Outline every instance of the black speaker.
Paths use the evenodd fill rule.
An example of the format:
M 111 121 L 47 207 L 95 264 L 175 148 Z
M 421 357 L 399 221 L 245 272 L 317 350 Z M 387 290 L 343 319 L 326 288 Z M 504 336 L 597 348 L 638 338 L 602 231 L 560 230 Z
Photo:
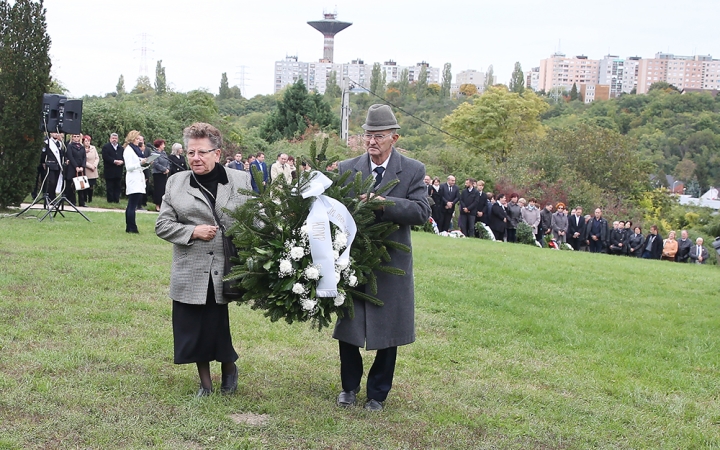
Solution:
M 65 100 L 63 105 L 61 101 L 61 107 L 64 106 L 62 113 L 60 114 L 59 125 L 62 132 L 69 134 L 81 134 L 82 109 L 83 105 L 83 100 Z
M 40 122 L 40 131 L 58 132 L 60 125 L 59 121 L 60 117 L 60 111 L 61 101 L 65 101 L 67 97 L 56 94 L 44 94 L 43 97 L 42 108 Z

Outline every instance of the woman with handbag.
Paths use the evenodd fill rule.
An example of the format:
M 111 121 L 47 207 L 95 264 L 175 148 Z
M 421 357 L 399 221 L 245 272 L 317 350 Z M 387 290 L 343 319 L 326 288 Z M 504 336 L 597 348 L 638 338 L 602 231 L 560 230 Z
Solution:
M 82 134 L 72 134 L 71 141 L 67 146 L 67 158 L 66 181 L 65 194 L 70 202 L 81 207 L 85 206 L 85 197 L 84 190 L 78 190 L 78 197 L 79 203 L 77 203 L 75 194 L 76 190 L 74 185 L 73 178 L 84 176 L 84 171 L 86 163 L 86 152 L 81 142 Z
M 97 184 L 98 172 L 98 167 L 100 158 L 95 146 L 90 145 L 92 137 L 86 134 L 83 138 L 83 145 L 85 149 L 86 155 L 85 173 L 88 179 L 89 187 L 83 193 L 85 197 L 85 201 L 88 203 L 92 202 L 93 191 L 96 184 Z
M 213 393 L 209 361 L 220 361 L 222 374 L 221 393 L 230 394 L 237 389 L 238 370 L 235 362 L 238 356 L 233 346 L 229 324 L 228 303 L 231 299 L 223 288 L 223 277 L 227 256 L 225 246 L 225 232 L 234 221 L 224 210 L 233 210 L 246 201 L 247 197 L 238 193 L 238 189 L 252 189 L 248 172 L 225 168 L 220 162 L 222 151 L 222 138 L 218 129 L 206 123 L 194 123 L 183 131 L 190 170 L 179 172 L 168 178 L 164 198 L 155 227 L 157 236 L 174 244 L 170 286 L 170 296 L 173 300 L 172 317 L 174 344 L 174 363 L 179 364 L 196 363 L 201 386 L 196 396 L 203 397 Z

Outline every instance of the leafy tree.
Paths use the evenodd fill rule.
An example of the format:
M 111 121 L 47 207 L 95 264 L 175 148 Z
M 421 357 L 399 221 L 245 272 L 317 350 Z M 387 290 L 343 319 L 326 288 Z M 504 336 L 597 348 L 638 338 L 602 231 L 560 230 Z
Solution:
M 450 93 L 452 81 L 451 63 L 445 63 L 443 71 L 442 83 L 441 87 L 441 91 L 440 93 L 442 97 L 450 97 Z
M 49 55 L 50 39 L 46 30 L 46 12 L 42 1 L 22 0 L 9 1 L 4 0 L 0 2 L 0 210 L 11 205 L 18 205 L 32 189 L 32 181 L 38 160 L 38 153 L 43 144 L 42 135 L 38 126 L 43 95 L 50 83 L 50 70 L 51 64 Z
M 487 91 L 491 87 L 494 85 L 494 69 L 492 63 L 488 68 L 486 74 L 486 76 L 484 84 L 484 89 L 482 90 Z
M 448 132 L 461 138 L 464 144 L 473 151 L 490 156 L 497 162 L 504 162 L 509 154 L 514 150 L 517 140 L 524 135 L 540 132 L 541 128 L 539 116 L 548 107 L 547 103 L 533 93 L 528 92 L 521 96 L 516 93 L 511 93 L 504 87 L 490 87 L 482 96 L 474 97 L 474 101 L 461 104 L 455 111 L 443 120 L 443 126 Z
M 398 88 L 403 98 L 407 96 L 409 92 L 409 86 L 410 88 L 409 79 L 409 72 L 407 68 L 404 68 L 401 72 L 398 83 Z
M 525 89 L 525 77 L 523 72 L 521 66 L 520 62 L 516 62 L 511 78 L 509 85 L 510 91 L 515 93 L 522 94 Z
M 422 98 L 426 95 L 428 86 L 428 74 L 426 66 L 423 64 L 421 67 L 416 84 L 416 95 L 418 99 Z
M 228 81 L 227 73 L 223 72 L 221 76 L 221 80 L 219 90 L 218 99 L 221 100 L 232 98 L 231 97 L 230 89 Z
M 330 74 L 329 74 L 324 95 L 326 99 L 334 99 L 338 98 L 342 95 L 342 91 L 337 81 L 337 72 L 332 70 Z
M 134 88 L 132 92 L 134 94 L 139 94 L 146 93 L 154 91 L 149 78 L 149 77 L 145 76 L 140 76 L 137 80 Z
M 677 92 L 679 92 L 678 88 L 675 86 L 669 83 L 663 81 L 659 81 L 651 84 L 651 85 L 648 89 L 648 93 L 654 91 L 659 90 L 668 92 L 672 91 Z
M 126 94 L 125 83 L 124 76 L 121 74 L 118 80 L 118 82 L 116 86 L 116 92 L 117 96 L 122 96 Z
M 271 113 L 261 127 L 260 133 L 265 140 L 271 143 L 281 139 L 291 139 L 299 137 L 311 126 L 315 125 L 322 129 L 338 130 L 339 126 L 339 120 L 332 112 L 328 103 L 318 94 L 309 94 L 301 78 L 296 83 L 286 89 L 282 100 L 278 102 L 276 109 Z
M 379 90 L 382 82 L 381 67 L 380 63 L 374 63 L 371 74 L 370 87 L 369 91 L 376 94 Z
M 165 68 L 162 65 L 162 60 L 158 60 L 156 65 L 155 84 L 155 90 L 158 95 L 164 95 L 167 91 L 167 84 L 165 72 Z
M 461 84 L 459 88 L 459 93 L 468 97 L 469 97 L 478 93 L 478 90 L 476 85 L 472 84 Z
M 573 83 L 572 87 L 570 91 L 569 97 L 570 101 L 573 101 L 578 100 L 579 97 L 578 90 L 576 83 Z

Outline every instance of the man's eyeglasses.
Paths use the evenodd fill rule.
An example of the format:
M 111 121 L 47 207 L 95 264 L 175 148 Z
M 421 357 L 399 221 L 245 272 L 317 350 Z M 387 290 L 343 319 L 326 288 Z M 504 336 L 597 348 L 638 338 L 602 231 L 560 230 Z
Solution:
M 205 150 L 191 150 L 187 151 L 187 155 L 190 159 L 196 156 L 196 154 L 201 155 L 199 156 L 203 157 L 207 156 L 210 153 L 215 151 L 219 149 L 217 148 L 213 148 L 215 149 Z
M 362 137 L 365 141 L 370 141 L 374 138 L 376 142 L 379 142 L 383 140 L 388 137 L 393 135 L 393 133 L 389 133 L 384 135 L 378 134 L 363 134 Z

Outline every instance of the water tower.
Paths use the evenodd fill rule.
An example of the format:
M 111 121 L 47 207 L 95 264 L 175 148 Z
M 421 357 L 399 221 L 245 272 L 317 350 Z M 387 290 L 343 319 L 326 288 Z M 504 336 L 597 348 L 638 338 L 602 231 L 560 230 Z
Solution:
M 324 20 L 306 22 L 311 26 L 322 33 L 324 36 L 324 45 L 323 58 L 321 62 L 333 63 L 334 41 L 334 35 L 352 25 L 352 23 L 347 22 L 343 22 L 336 20 L 337 12 L 332 13 L 324 13 Z

